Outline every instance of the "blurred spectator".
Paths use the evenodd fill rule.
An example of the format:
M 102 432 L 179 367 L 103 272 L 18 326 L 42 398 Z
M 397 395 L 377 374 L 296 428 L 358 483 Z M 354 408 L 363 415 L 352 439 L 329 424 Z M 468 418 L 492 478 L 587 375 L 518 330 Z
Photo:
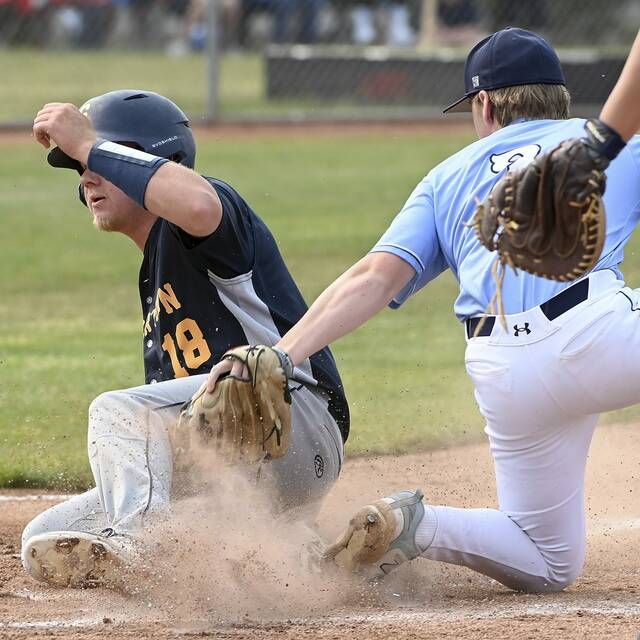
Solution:
M 133 48 L 147 48 L 162 45 L 165 41 L 165 21 L 167 14 L 164 3 L 156 0 L 110 0 L 116 6 L 118 15 L 116 41 Z
M 438 45 L 451 46 L 466 46 L 482 39 L 487 34 L 481 27 L 476 0 L 439 0 L 437 13 L 438 23 L 436 38 Z M 520 24 L 518 21 L 513 24 Z
M 155 0 L 128 0 L 131 13 L 131 19 L 134 26 L 134 40 L 138 45 L 145 46 L 149 46 L 158 41 L 158 33 L 152 19 L 152 12 L 156 3 Z
M 174 56 L 185 55 L 190 52 L 199 52 L 205 48 L 207 39 L 207 12 L 206 0 L 171 0 L 167 6 L 167 11 L 177 26 L 170 28 L 172 40 L 167 49 L 168 54 Z
M 84 48 L 102 48 L 107 42 L 111 33 L 114 21 L 116 8 L 111 0 L 84 0 L 79 3 L 77 8 L 80 18 L 80 29 L 75 42 L 77 46 Z
M 167 49 L 168 54 L 176 56 L 184 55 L 190 52 L 201 52 L 207 45 L 208 21 L 207 0 L 169 0 L 167 10 L 172 18 L 179 22 L 179 27 L 171 29 L 172 40 Z M 222 0 L 218 2 L 219 45 L 223 50 L 236 49 L 238 42 L 238 27 L 240 19 L 240 0 Z
M 14 1 L 12 0 L 0 0 L 0 45 L 9 44 L 13 42 L 13 33 L 17 27 L 17 14 Z
M 238 47 L 251 48 L 268 42 L 285 43 L 293 42 L 314 43 L 318 38 L 318 25 L 319 13 L 327 4 L 327 0 L 220 0 L 218 6 L 219 41 L 221 48 L 228 50 Z M 168 9 L 176 15 L 183 13 L 183 25 L 167 49 L 170 55 L 182 55 L 190 51 L 200 51 L 206 46 L 208 21 L 206 0 L 191 0 L 174 7 L 170 4 L 180 0 L 171 0 Z
M 185 26 L 186 36 L 186 40 L 191 51 L 198 52 L 202 51 L 206 47 L 208 27 L 207 22 L 207 9 L 206 0 L 192 0 L 187 13 Z
M 326 4 L 326 0 L 241 0 L 238 25 L 238 41 L 241 46 L 249 46 L 252 40 L 250 32 L 250 24 L 257 14 L 261 13 L 266 14 L 271 23 L 270 33 L 266 40 L 281 44 L 294 42 L 309 43 L 315 43 L 318 39 L 318 22 L 320 13 Z
M 414 44 L 417 36 L 411 26 L 410 19 L 410 0 L 406 0 L 403 2 L 397 1 L 393 2 L 383 3 L 387 14 L 386 43 L 390 46 L 410 46 Z
M 10 45 L 26 45 L 42 47 L 47 45 L 49 37 L 50 25 L 53 9 L 48 0 L 14 0 L 7 2 L 3 0 L 1 4 L 0 39 L 4 40 Z
M 185 33 L 185 25 L 187 21 L 187 15 L 189 8 L 192 3 L 191 0 L 164 0 L 163 7 L 165 10 L 165 17 L 164 24 L 166 37 L 169 43 L 167 50 L 170 54 L 172 48 L 188 50 L 184 35 Z
M 502 28 L 509 25 L 516 25 L 519 27 L 536 31 L 543 30 L 548 26 L 549 18 L 549 9 L 547 0 L 528 0 L 525 2 L 515 2 L 512 0 L 492 0 L 494 21 L 494 29 Z
M 340 3 L 350 5 L 351 37 L 352 43 L 360 45 L 385 44 L 391 46 L 411 46 L 415 40 L 415 32 L 411 25 L 410 14 L 411 0 L 351 0 L 346 3 Z

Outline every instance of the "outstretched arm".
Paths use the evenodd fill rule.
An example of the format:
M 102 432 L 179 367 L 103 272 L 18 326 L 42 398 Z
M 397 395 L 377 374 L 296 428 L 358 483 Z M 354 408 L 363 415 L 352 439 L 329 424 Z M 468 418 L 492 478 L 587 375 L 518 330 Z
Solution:
M 409 281 L 415 273 L 412 267 L 398 256 L 388 253 L 381 252 L 368 254 L 342 275 L 321 294 L 303 317 L 281 340 L 276 346 L 284 350 L 296 365 L 339 338 L 350 333 L 388 305 L 393 298 Z
M 605 104 L 598 118 L 620 134 L 623 140 L 627 140 L 640 129 L 640 32 L 639 32 L 632 47 L 620 77 Z
M 586 135 L 583 139 L 586 148 L 590 153 L 596 168 L 601 171 L 605 170 L 611 161 L 615 159 L 632 135 L 640 129 L 640 31 L 633 45 L 620 77 L 605 104 L 598 118 L 588 120 L 585 124 Z
M 294 365 L 298 365 L 311 355 L 360 326 L 382 309 L 398 294 L 415 274 L 413 268 L 406 262 L 393 254 L 377 252 L 368 254 L 342 275 L 321 294 L 302 318 L 290 330 L 276 346 L 288 354 Z M 212 392 L 219 377 L 228 372 L 239 377 L 244 376 L 241 366 L 225 359 L 213 367 L 207 382 L 207 389 Z

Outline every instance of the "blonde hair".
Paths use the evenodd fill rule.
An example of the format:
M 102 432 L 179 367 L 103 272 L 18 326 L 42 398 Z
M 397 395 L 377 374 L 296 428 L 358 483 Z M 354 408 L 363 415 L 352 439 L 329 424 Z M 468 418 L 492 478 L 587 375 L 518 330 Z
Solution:
M 508 87 L 491 90 L 487 90 L 493 109 L 495 118 L 501 126 L 506 126 L 518 118 L 533 119 L 565 119 L 569 118 L 570 94 L 564 85 L 554 84 L 530 84 Z

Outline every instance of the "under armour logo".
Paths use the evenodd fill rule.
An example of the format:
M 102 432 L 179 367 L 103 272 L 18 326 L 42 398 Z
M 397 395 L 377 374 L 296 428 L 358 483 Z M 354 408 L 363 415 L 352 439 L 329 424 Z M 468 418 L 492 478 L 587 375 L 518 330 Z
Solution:
M 315 455 L 314 461 L 315 473 L 318 478 L 321 478 L 324 472 L 324 468 L 325 466 L 323 458 L 319 455 Z
M 516 325 L 513 326 L 514 332 L 514 336 L 518 337 L 521 332 L 525 332 L 527 335 L 531 333 L 528 322 L 525 322 L 523 326 L 519 327 Z

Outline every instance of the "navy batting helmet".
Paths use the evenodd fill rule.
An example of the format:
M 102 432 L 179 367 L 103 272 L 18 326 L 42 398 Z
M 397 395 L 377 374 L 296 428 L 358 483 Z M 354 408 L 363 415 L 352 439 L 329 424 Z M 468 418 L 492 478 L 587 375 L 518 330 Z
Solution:
M 181 109 L 169 99 L 153 92 L 138 90 L 117 90 L 89 99 L 79 110 L 91 120 L 99 138 L 133 147 L 151 154 L 169 159 L 193 169 L 195 162 L 195 143 L 187 117 Z M 82 167 L 77 161 L 66 154 L 59 148 L 55 146 L 48 155 L 48 163 L 54 167 L 71 168 L 82 174 Z

